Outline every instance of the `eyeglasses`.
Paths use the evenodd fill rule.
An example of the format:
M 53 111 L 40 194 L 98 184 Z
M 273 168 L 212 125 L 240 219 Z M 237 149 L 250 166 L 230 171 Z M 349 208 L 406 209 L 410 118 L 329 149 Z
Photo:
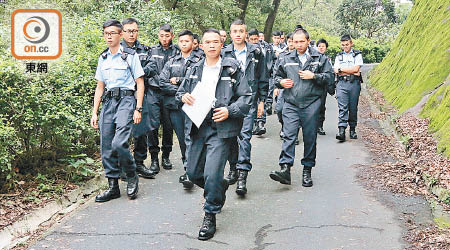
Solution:
M 125 33 L 136 34 L 138 33 L 138 30 L 124 30 Z
M 113 35 L 117 35 L 121 33 L 115 32 L 109 32 L 111 33 L 107 32 L 105 32 L 103 33 L 105 37 L 112 37 Z

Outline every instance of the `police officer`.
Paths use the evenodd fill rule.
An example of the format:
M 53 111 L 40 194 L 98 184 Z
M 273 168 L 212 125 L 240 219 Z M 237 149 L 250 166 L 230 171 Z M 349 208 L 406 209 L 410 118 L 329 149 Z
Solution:
M 94 106 L 90 123 L 93 128 L 100 128 L 100 138 L 102 163 L 105 169 L 105 174 L 108 179 L 109 188 L 102 194 L 96 195 L 96 202 L 104 202 L 120 197 L 120 191 L 118 183 L 118 179 L 120 175 L 120 166 L 125 169 L 128 182 L 127 187 L 127 194 L 131 200 L 137 197 L 138 189 L 138 176 L 136 173 L 136 165 L 129 149 L 128 141 L 132 131 L 133 123 L 137 124 L 141 121 L 142 103 L 144 92 L 144 82 L 143 78 L 144 72 L 140 63 L 138 55 L 131 49 L 124 48 L 120 45 L 120 41 L 122 34 L 122 26 L 118 20 L 108 20 L 103 25 L 103 34 L 108 47 L 101 55 L 98 60 L 98 64 L 95 76 L 97 83 L 94 99 Z M 101 100 L 102 102 L 102 108 L 99 120 L 97 115 Z
M 339 118 L 338 127 L 339 131 L 335 138 L 342 142 L 345 141 L 345 131 L 348 125 L 350 128 L 350 139 L 357 139 L 357 135 L 355 129 L 357 125 L 357 115 L 359 96 L 360 95 L 362 78 L 361 77 L 360 68 L 363 64 L 363 59 L 360 51 L 352 49 L 353 43 L 350 35 L 345 35 L 341 37 L 341 46 L 342 50 L 336 57 L 334 67 L 334 71 L 337 75 L 338 79 L 338 83 L 336 87 L 336 95 L 338 103 L 339 113 Z
M 282 111 L 284 103 L 283 93 L 283 89 L 279 89 L 275 87 L 274 91 L 274 95 L 276 99 L 276 109 L 277 116 L 279 121 L 282 126 L 280 133 L 280 138 L 284 138 L 283 132 L 283 128 Z M 293 33 L 289 33 L 286 38 L 287 38 L 287 50 L 281 52 L 280 57 L 281 57 L 294 50 L 295 48 L 293 42 Z M 275 64 L 274 68 L 274 72 L 276 72 L 278 67 L 278 60 Z M 298 138 L 296 141 L 296 145 L 300 144 L 299 143 Z
M 161 26 L 158 34 L 159 44 L 151 47 L 151 58 L 144 70 L 149 72 L 150 79 L 149 81 L 147 94 L 151 120 L 152 130 L 148 136 L 148 146 L 151 156 L 151 163 L 150 170 L 157 174 L 160 170 L 158 155 L 160 149 L 159 145 L 158 130 L 161 124 L 162 126 L 162 165 L 164 169 L 172 169 L 172 164 L 169 158 L 173 143 L 173 129 L 171 126 L 169 113 L 166 107 L 164 107 L 163 102 L 164 97 L 161 93 L 159 75 L 169 58 L 179 54 L 179 49 L 171 43 L 174 36 L 172 27 L 168 24 L 165 24 Z M 141 152 L 146 154 L 146 150 Z
M 251 154 L 251 145 L 250 141 L 252 137 L 254 119 L 261 116 L 264 110 L 264 102 L 267 97 L 268 87 L 268 78 L 265 70 L 264 57 L 259 46 L 244 41 L 247 35 L 245 22 L 238 19 L 231 24 L 230 31 L 230 35 L 233 42 L 222 50 L 223 57 L 237 59 L 239 62 L 245 78 L 252 90 L 252 105 L 249 112 L 244 119 L 244 123 L 240 135 L 232 144 L 229 162 L 230 166 L 230 171 L 226 179 L 231 185 L 237 181 L 236 193 L 241 196 L 247 193 L 246 181 L 248 174 L 252 167 L 250 160 Z
M 187 174 L 194 183 L 204 189 L 204 195 L 205 201 L 204 206 L 205 216 L 198 235 L 198 240 L 207 240 L 214 236 L 216 229 L 216 214 L 220 212 L 225 202 L 225 195 L 228 185 L 224 178 L 224 169 L 229 153 L 231 143 L 241 130 L 243 117 L 249 112 L 252 93 L 241 72 L 239 62 L 232 58 L 220 56 L 220 51 L 222 44 L 219 31 L 215 29 L 207 29 L 203 35 L 201 46 L 207 56 L 191 68 L 188 72 L 176 95 L 177 99 L 188 105 L 193 105 L 200 97 L 192 95 L 194 89 L 198 88 L 212 99 L 216 98 L 216 102 L 211 104 L 211 110 L 198 128 L 193 123 L 190 118 L 186 119 L 186 127 L 191 139 L 187 154 Z
M 283 184 L 291 184 L 290 169 L 294 163 L 295 153 L 295 142 L 300 126 L 302 129 L 304 148 L 304 156 L 300 163 L 304 166 L 303 170 L 302 185 L 306 187 L 311 187 L 313 183 L 311 176 L 311 169 L 315 166 L 316 150 L 316 144 L 319 112 L 321 102 L 320 98 L 323 92 L 324 86 L 333 80 L 332 75 L 332 68 L 327 58 L 316 50 L 309 47 L 309 35 L 306 30 L 300 29 L 293 34 L 293 42 L 296 49 L 279 58 L 279 66 L 276 73 L 275 82 L 278 88 L 283 88 L 283 96 L 285 102 L 283 108 L 283 125 L 284 138 L 279 163 L 281 171 L 271 171 L 270 176 L 273 180 L 278 181 Z
M 124 48 L 134 50 L 136 54 L 139 58 L 141 65 L 144 68 L 147 64 L 150 58 L 150 47 L 140 43 L 138 40 L 139 24 L 137 20 L 133 18 L 127 18 L 122 21 L 123 31 L 123 39 L 120 45 Z M 135 138 L 134 157 L 136 165 L 136 172 L 141 176 L 145 178 L 154 178 L 154 173 L 147 168 L 144 164 L 144 160 L 146 159 L 146 155 L 139 154 L 135 149 L 140 147 L 138 143 L 146 140 L 145 138 L 147 133 L 151 130 L 150 128 L 149 113 L 148 106 L 146 103 L 146 97 L 143 100 L 142 122 L 136 124 L 133 135 Z M 148 77 L 144 74 L 144 83 L 148 81 Z M 144 136 L 144 140 L 138 140 L 139 136 Z M 125 174 L 124 170 L 121 174 Z M 122 179 L 125 179 L 124 176 L 122 176 Z
M 165 65 L 159 77 L 163 95 L 164 95 L 164 105 L 169 111 L 170 120 L 178 139 L 182 156 L 183 165 L 185 166 L 186 160 L 186 153 L 185 122 L 185 115 L 181 109 L 180 103 L 175 100 L 175 95 L 181 83 L 185 76 L 187 70 L 190 68 L 202 58 L 197 54 L 193 53 L 193 33 L 188 30 L 183 30 L 178 35 L 178 46 L 181 52 L 170 59 Z M 193 184 L 185 173 L 179 178 L 179 182 L 187 189 L 193 188 Z
M 325 135 L 326 133 L 323 128 L 323 123 L 324 125 L 326 106 L 325 107 L 326 101 L 328 86 L 325 86 L 324 89 L 323 94 L 321 98 L 322 103 L 321 104 L 319 119 L 319 123 L 318 134 L 321 135 Z M 325 54 L 328 47 L 328 42 L 324 39 L 319 39 L 317 42 L 317 49 L 321 54 L 325 55 L 327 54 Z

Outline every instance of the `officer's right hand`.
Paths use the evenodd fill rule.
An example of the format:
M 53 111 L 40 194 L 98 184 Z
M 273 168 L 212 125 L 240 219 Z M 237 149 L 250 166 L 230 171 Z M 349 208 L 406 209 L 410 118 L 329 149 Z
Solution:
M 293 82 L 291 79 L 283 79 L 280 81 L 280 85 L 284 88 L 289 89 L 287 88 L 292 88 L 294 83 Z
M 177 77 L 174 77 L 170 78 L 170 80 L 171 84 L 176 85 L 177 83 Z
M 185 93 L 187 94 L 184 94 L 181 100 L 184 103 L 189 105 L 193 105 L 195 100 L 195 98 L 189 93 Z
M 91 126 L 95 129 L 98 129 L 98 119 L 97 114 L 92 114 L 91 120 L 90 122 Z

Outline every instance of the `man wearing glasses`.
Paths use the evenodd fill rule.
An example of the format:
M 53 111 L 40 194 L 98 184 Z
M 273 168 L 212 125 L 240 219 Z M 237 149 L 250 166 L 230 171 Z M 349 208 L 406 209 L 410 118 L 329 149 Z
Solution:
M 148 178 L 153 178 L 155 174 L 151 171 L 144 165 L 144 161 L 147 155 L 139 152 L 136 148 L 146 148 L 146 144 L 142 146 L 138 144 L 144 142 L 145 142 L 147 134 L 151 129 L 150 124 L 150 119 L 148 107 L 147 102 L 147 95 L 144 93 L 142 117 L 142 122 L 138 123 L 140 124 L 135 125 L 134 135 L 135 141 L 134 153 L 134 157 L 136 165 L 136 171 L 141 177 Z M 121 43 L 122 47 L 134 50 L 139 58 L 142 69 L 147 65 L 151 55 L 150 51 L 150 47 L 142 44 L 138 40 L 138 34 L 139 30 L 138 28 L 139 24 L 137 20 L 133 18 L 127 18 L 122 21 L 123 31 L 123 39 Z M 144 76 L 144 83 L 149 81 L 148 72 Z M 124 172 L 122 172 L 122 179 L 125 179 Z M 138 137 L 143 137 L 139 141 Z
M 128 182 L 127 187 L 127 194 L 131 200 L 137 197 L 138 189 L 138 177 L 136 173 L 136 164 L 129 150 L 129 146 L 128 141 L 132 131 L 133 123 L 137 124 L 141 122 L 142 103 L 144 94 L 144 81 L 143 77 L 144 73 L 138 57 L 134 50 L 124 48 L 120 45 L 120 41 L 122 34 L 122 26 L 120 22 L 116 20 L 108 20 L 103 24 L 104 36 L 105 41 L 109 47 L 99 56 L 95 78 L 97 82 L 94 99 L 94 105 L 90 122 L 92 127 L 96 129 L 100 128 L 100 137 L 102 164 L 105 170 L 105 175 L 108 179 L 109 188 L 102 194 L 96 195 L 96 202 L 104 202 L 120 197 L 120 191 L 118 183 L 118 179 L 120 175 L 120 166 L 125 169 Z M 102 101 L 102 108 L 99 120 L 97 115 L 100 105 Z

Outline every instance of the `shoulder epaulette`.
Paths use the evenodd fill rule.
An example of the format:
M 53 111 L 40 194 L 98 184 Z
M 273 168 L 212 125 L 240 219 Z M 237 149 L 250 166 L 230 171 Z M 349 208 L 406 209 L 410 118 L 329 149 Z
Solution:
M 103 59 L 106 59 L 107 57 L 107 51 L 110 49 L 108 47 L 102 52 L 101 52 L 100 56 L 101 55 Z

